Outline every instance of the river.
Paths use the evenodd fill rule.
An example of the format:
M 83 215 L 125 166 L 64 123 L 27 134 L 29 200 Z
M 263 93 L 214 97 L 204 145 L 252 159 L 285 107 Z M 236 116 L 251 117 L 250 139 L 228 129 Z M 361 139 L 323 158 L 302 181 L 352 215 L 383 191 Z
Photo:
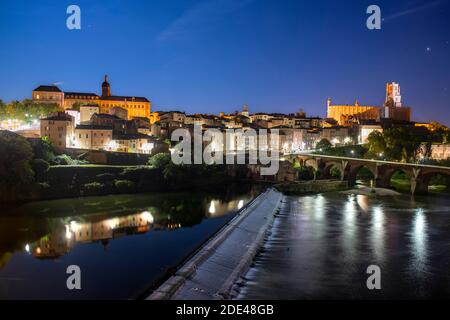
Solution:
M 288 197 L 284 208 L 274 222 L 271 234 L 246 277 L 238 298 L 243 299 L 409 299 L 450 298 L 450 196 L 443 194 L 423 197 L 404 195 L 378 197 L 337 193 L 328 193 L 317 195 Z M 366 281 L 369 276 L 366 272 L 369 265 L 379 266 L 381 273 L 381 290 L 368 290 Z
M 35 202 L 0 210 L 0 299 L 126 299 L 139 297 L 153 284 L 175 267 L 234 216 L 235 212 L 258 194 L 259 188 L 242 185 L 228 188 L 221 193 L 163 193 L 107 196 Z M 79 266 L 81 273 L 81 290 L 68 290 L 66 281 L 69 276 L 66 272 L 69 265 Z

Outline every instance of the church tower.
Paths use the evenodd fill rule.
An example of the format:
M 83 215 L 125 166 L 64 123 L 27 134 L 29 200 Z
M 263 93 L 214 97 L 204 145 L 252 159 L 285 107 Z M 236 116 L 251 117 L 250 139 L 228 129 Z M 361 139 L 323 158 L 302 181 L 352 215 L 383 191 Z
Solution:
M 242 110 L 241 115 L 249 117 L 249 113 L 248 106 L 247 104 L 244 104 L 243 108 L 243 112 Z
M 109 76 L 105 75 L 104 82 L 102 84 L 102 96 L 106 97 L 111 95 L 110 85 L 108 81 L 108 77 Z

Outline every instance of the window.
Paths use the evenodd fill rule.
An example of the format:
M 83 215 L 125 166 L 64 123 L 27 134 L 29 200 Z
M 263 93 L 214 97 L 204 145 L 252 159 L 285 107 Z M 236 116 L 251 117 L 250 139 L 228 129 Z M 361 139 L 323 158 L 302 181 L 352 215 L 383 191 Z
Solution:
M 81 134 L 79 134 L 79 139 L 81 139 Z
M 36 96 L 36 99 L 40 99 L 40 97 L 38 93 Z
M 86 138 L 89 138 L 89 134 L 86 134 Z

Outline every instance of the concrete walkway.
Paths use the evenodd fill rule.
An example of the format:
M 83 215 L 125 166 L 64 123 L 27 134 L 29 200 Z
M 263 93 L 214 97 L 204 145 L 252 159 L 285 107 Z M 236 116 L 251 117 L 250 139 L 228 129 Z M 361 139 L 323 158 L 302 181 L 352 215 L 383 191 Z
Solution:
M 232 288 L 236 281 L 246 272 L 263 241 L 268 228 L 273 221 L 274 215 L 281 203 L 283 195 L 273 189 L 269 189 L 245 208 L 208 242 L 186 263 L 170 278 L 147 298 L 151 300 L 171 299 L 178 300 L 198 300 L 227 299 L 233 296 Z

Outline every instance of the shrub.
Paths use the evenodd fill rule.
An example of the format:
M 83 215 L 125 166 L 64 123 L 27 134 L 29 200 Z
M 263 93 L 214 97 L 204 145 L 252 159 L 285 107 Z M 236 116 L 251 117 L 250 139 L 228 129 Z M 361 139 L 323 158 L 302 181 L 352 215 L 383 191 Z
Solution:
M 115 179 L 114 184 L 117 190 L 121 193 L 130 193 L 134 191 L 134 189 L 135 185 L 133 181 L 127 180 L 116 180 Z
M 301 180 L 313 180 L 314 178 L 314 170 L 312 167 L 306 166 L 300 166 L 294 169 L 298 170 L 298 179 Z
M 45 175 L 49 170 L 49 163 L 46 161 L 42 159 L 35 159 L 31 161 L 31 165 L 33 170 L 34 171 L 36 180 L 40 181 L 41 180 L 45 177 Z
M 103 173 L 95 176 L 95 180 L 98 182 L 103 183 L 113 183 L 115 178 L 115 175 L 111 173 Z
M 148 162 L 149 165 L 154 168 L 164 168 L 169 164 L 171 163 L 171 155 L 167 153 L 158 153 L 150 158 Z
M 55 157 L 54 152 L 54 150 L 52 144 L 47 140 L 43 138 L 41 139 L 30 140 L 30 145 L 31 145 L 35 160 L 36 159 L 42 159 L 48 162 L 50 162 Z
M 103 193 L 105 186 L 104 184 L 96 182 L 90 182 L 92 183 L 87 183 L 83 185 L 82 184 L 81 193 L 83 195 L 98 195 Z
M 87 164 L 88 162 L 84 160 L 80 160 L 71 158 L 70 156 L 66 154 L 62 154 L 55 157 L 51 162 L 54 165 L 76 165 Z
M 64 154 L 56 156 L 52 161 L 52 164 L 57 165 L 69 165 L 73 164 L 72 160 L 68 155 Z

